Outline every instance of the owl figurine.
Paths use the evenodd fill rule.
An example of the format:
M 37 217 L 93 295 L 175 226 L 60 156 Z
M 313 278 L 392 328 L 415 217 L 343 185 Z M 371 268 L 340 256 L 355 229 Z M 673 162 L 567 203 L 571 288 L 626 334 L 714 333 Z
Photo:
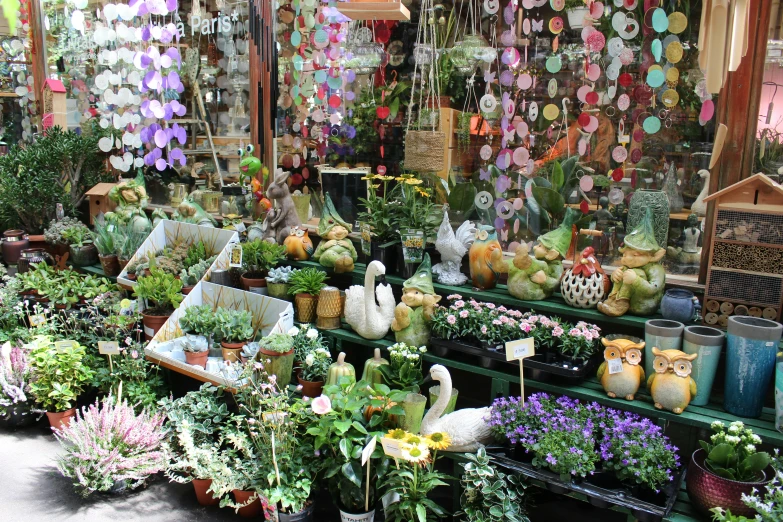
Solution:
M 622 338 L 610 340 L 602 337 L 602 342 L 605 347 L 604 354 L 605 361 L 598 368 L 597 377 L 610 398 L 621 397 L 632 401 L 640 386 L 644 382 L 645 376 L 643 368 L 640 364 L 645 343 Z
M 698 354 L 687 354 L 679 350 L 663 350 L 653 347 L 652 351 L 655 357 L 653 363 L 654 373 L 648 377 L 647 386 L 652 396 L 656 408 L 669 410 L 676 414 L 681 414 L 698 392 L 695 380 L 690 376 L 692 371 L 692 361 L 696 359 Z
M 301 261 L 305 261 L 310 258 L 314 251 L 313 241 L 309 238 L 308 230 L 300 226 L 295 226 L 291 228 L 290 233 L 284 240 L 284 244 L 288 258 L 292 260 Z
M 478 290 L 487 290 L 495 288 L 500 272 L 506 271 L 505 264 L 503 258 L 502 248 L 497 238 L 497 232 L 493 226 L 481 225 L 477 228 L 475 239 L 469 250 L 469 263 L 471 280 L 474 288 Z

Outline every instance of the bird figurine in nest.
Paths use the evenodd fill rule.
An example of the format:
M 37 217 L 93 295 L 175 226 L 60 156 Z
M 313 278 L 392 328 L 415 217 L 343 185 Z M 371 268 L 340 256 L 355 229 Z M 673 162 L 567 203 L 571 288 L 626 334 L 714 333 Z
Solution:
M 578 308 L 595 308 L 598 304 L 611 289 L 611 282 L 598 261 L 593 247 L 588 245 L 574 261 L 572 267 L 565 271 L 560 283 L 561 294 L 568 305 Z
M 444 209 L 444 216 L 438 232 L 435 247 L 441 255 L 441 262 L 432 267 L 432 271 L 439 283 L 448 285 L 459 286 L 467 282 L 468 277 L 461 272 L 462 260 L 467 253 L 474 241 L 476 233 L 476 228 L 470 221 L 466 221 L 454 231 L 449 220 L 448 211 Z

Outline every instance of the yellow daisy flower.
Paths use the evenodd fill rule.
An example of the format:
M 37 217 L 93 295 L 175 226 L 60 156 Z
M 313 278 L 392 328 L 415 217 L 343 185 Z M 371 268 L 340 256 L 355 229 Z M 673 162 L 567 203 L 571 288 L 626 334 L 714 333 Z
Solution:
M 407 434 L 406 430 L 401 429 L 397 428 L 399 429 L 390 429 L 385 437 L 391 439 L 402 440 L 406 438 Z
M 409 185 L 419 185 L 423 183 L 423 180 L 419 179 L 409 178 L 404 181 L 404 182 Z
M 425 440 L 430 449 L 435 450 L 444 450 L 448 448 L 451 444 L 451 440 L 449 435 L 445 433 L 439 432 L 435 432 L 428 436 Z
M 422 443 L 422 439 L 418 436 L 417 435 L 409 434 L 409 435 L 406 439 L 406 443 L 413 445 L 418 445 Z
M 395 179 L 393 176 L 379 175 L 377 177 L 378 180 L 385 182 L 391 181 Z
M 376 178 L 377 176 L 373 174 L 369 174 L 365 176 L 359 179 L 363 180 L 372 180 Z

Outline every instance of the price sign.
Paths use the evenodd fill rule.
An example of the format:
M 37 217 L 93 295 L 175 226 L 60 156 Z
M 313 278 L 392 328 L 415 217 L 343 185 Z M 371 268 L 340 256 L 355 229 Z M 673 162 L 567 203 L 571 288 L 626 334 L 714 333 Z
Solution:
M 377 445 L 377 437 L 373 437 L 368 444 L 364 447 L 362 451 L 361 460 L 362 466 L 364 466 L 370 458 L 375 449 Z
M 231 246 L 230 257 L 230 267 L 242 267 L 242 246 L 238 243 Z
M 240 222 L 235 225 L 234 227 L 236 231 L 236 232 L 240 234 L 246 231 L 247 229 L 244 223 L 240 221 Z
M 519 360 L 520 378 L 520 385 L 521 395 L 523 406 L 525 397 L 524 390 L 524 378 L 523 363 L 524 359 L 535 355 L 535 346 L 533 338 L 527 338 L 508 342 L 505 345 L 507 361 L 515 360 Z
M 390 457 L 395 458 L 402 458 L 401 441 L 397 439 L 392 439 L 385 437 L 381 438 L 381 443 L 385 454 Z
M 610 359 L 608 362 L 608 371 L 610 375 L 623 372 L 623 364 L 621 359 Z
M 61 340 L 63 341 L 58 341 L 54 342 L 54 347 L 59 350 L 60 349 L 66 349 L 71 348 L 76 346 L 77 344 L 75 341 L 71 340 Z
M 44 314 L 38 314 L 36 315 L 28 316 L 29 321 L 32 327 L 36 327 L 41 326 L 47 322 L 46 317 Z
M 105 355 L 116 355 L 120 354 L 119 344 L 115 341 L 98 341 L 98 347 L 99 353 Z

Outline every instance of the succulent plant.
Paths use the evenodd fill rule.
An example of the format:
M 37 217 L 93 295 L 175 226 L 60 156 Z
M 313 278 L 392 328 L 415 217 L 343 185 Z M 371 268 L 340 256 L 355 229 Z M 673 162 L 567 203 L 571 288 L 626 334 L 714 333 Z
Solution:
M 44 232 L 45 241 L 49 244 L 66 243 L 67 241 L 63 236 L 63 232 L 72 227 L 80 227 L 88 231 L 87 226 L 80 222 L 78 219 L 70 217 L 65 217 L 59 221 L 52 221 L 49 226 Z
M 139 272 L 143 271 L 144 268 L 148 268 L 148 264 L 149 262 L 147 256 L 141 256 L 141 257 L 131 262 L 126 266 L 126 270 L 128 274 L 136 274 Z
M 247 341 L 252 339 L 254 334 L 252 323 L 252 314 L 245 310 L 231 310 L 223 308 L 219 308 L 215 314 L 215 319 L 216 323 L 215 332 L 216 336 L 222 341 L 228 343 L 235 343 Z
M 183 268 L 180 274 L 180 278 L 185 286 L 194 286 L 203 278 L 206 272 L 214 261 L 217 256 L 213 256 L 202 260 L 187 268 Z
M 175 276 L 179 274 L 183 267 L 182 262 L 170 257 L 162 256 L 158 256 L 155 260 L 157 267 L 164 272 Z

